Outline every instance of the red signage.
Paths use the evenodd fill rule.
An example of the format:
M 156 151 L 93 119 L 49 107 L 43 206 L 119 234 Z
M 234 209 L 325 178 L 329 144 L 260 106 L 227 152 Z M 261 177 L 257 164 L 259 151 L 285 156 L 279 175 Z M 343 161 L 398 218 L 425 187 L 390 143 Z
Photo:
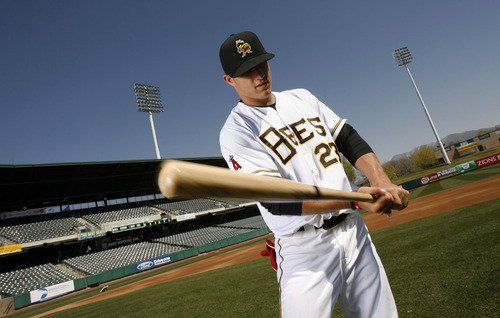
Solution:
M 420 180 L 421 185 L 425 185 L 439 180 L 439 177 L 437 173 L 433 173 L 419 178 Z
M 495 164 L 500 162 L 500 153 L 498 153 L 493 155 L 475 160 L 475 162 L 478 168 L 480 168 Z

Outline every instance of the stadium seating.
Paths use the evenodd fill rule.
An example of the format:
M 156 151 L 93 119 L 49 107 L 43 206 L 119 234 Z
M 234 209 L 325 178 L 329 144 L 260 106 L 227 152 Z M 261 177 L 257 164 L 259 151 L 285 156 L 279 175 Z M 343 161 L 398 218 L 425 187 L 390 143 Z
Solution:
M 218 241 L 244 233 L 249 232 L 252 230 L 244 229 L 233 229 L 227 228 L 207 227 L 198 229 L 181 233 L 167 236 L 160 238 L 156 239 L 155 242 L 160 242 L 176 246 L 180 246 L 188 248 L 196 246 L 200 246 Z
M 77 278 L 73 275 L 64 271 L 64 265 L 75 269 L 74 275 L 92 275 L 195 247 L 201 246 L 220 241 L 266 227 L 261 215 L 218 224 L 189 225 L 190 230 L 157 238 L 150 242 L 140 242 L 74 257 L 58 259 L 62 261 L 61 269 L 50 263 L 25 268 L 0 272 L 0 294 L 17 295 Z M 8 220 L 3 220 L 0 224 L 0 241 L 2 245 L 36 242 L 48 239 L 76 235 L 76 229 L 91 231 L 89 227 L 94 226 L 98 228 L 103 224 L 117 222 L 130 219 L 145 218 L 158 215 L 164 211 L 174 215 L 178 215 L 194 213 L 205 214 L 204 212 L 230 210 L 253 202 L 242 200 L 195 199 L 183 201 L 172 201 L 160 203 L 144 203 L 102 207 Z
M 94 209 L 79 213 L 81 217 L 86 220 L 97 226 L 107 223 L 115 222 L 130 219 L 142 218 L 146 218 L 159 213 L 147 206 L 137 206 L 139 207 L 123 208 L 114 209 L 110 210 Z
M 3 222 L 0 226 L 0 236 L 15 243 L 25 243 L 39 241 L 51 238 L 61 237 L 74 234 L 74 228 L 84 226 L 84 224 L 80 223 L 75 217 L 64 217 L 58 216 L 57 218 L 53 217 L 48 218 L 44 217 L 37 217 L 26 220 L 21 224 L 19 220 L 8 222 Z
M 19 220 L 8 222 L 3 221 L 0 227 L 0 237 L 14 243 L 25 243 L 38 241 L 75 234 L 74 228 L 86 226 L 74 216 L 62 216 L 58 213 L 51 216 L 33 217 L 27 220 Z M 94 208 L 77 212 L 82 219 L 100 228 L 102 224 L 117 222 L 129 219 L 147 218 L 160 213 L 147 205 L 123 208 L 119 207 Z M 183 201 L 175 201 L 151 205 L 156 208 L 173 214 L 180 215 L 215 210 L 221 210 L 238 206 L 238 204 L 247 202 L 249 201 L 228 200 L 195 199 Z
M 104 271 L 121 267 L 172 253 L 182 250 L 182 248 L 162 244 L 158 244 L 147 242 L 141 242 L 106 250 L 67 259 L 64 260 L 63 263 L 87 274 L 97 274 Z
M 243 228 L 256 229 L 265 228 L 266 226 L 264 220 L 261 215 L 251 217 L 247 218 L 229 222 L 219 224 L 219 225 L 216 226 L 223 227 L 228 227 Z
M 218 209 L 222 209 L 234 206 L 225 202 L 207 199 L 191 199 L 193 200 L 175 201 L 165 203 L 155 204 L 154 206 L 167 212 L 174 213 L 179 215 L 213 210 Z
M 228 205 L 227 206 L 231 207 L 232 206 L 239 206 L 249 204 L 255 204 L 255 200 L 237 199 L 219 198 L 216 200 L 224 203 Z
M 32 290 L 36 290 L 40 288 L 50 286 L 67 281 L 77 278 L 61 270 L 51 263 L 50 263 L 40 265 L 16 270 L 2 273 L 0 273 L 0 292 L 5 294 L 16 295 L 24 293 Z

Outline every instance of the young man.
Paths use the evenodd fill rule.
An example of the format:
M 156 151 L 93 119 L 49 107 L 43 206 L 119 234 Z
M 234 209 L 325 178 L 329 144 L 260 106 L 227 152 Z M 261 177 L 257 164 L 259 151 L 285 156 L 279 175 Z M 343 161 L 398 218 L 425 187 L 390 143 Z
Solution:
M 274 55 L 266 51 L 256 35 L 249 31 L 231 35 L 220 47 L 219 55 L 224 73 L 223 80 L 234 88 L 240 99 L 225 122 L 220 134 L 221 151 L 231 169 L 240 172 L 285 178 L 308 184 L 342 190 L 353 191 L 344 171 L 339 156 L 339 151 L 370 180 L 372 187 L 361 187 L 358 191 L 376 196 L 375 202 L 356 203 L 333 201 L 309 201 L 288 203 L 266 202 L 257 203 L 262 215 L 275 237 L 277 277 L 280 288 L 280 304 L 282 317 L 331 317 L 337 299 L 345 316 L 352 317 L 397 317 L 397 310 L 386 275 L 361 216 L 356 211 L 357 207 L 390 216 L 392 210 L 401 210 L 408 205 L 409 192 L 391 183 L 371 149 L 352 127 L 305 89 L 297 89 L 273 93 L 271 72 L 268 62 Z

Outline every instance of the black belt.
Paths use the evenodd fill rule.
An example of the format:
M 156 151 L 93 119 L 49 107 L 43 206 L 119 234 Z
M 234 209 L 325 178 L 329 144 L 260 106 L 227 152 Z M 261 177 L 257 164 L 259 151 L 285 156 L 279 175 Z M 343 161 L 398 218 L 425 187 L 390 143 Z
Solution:
M 323 225 L 321 228 L 325 230 L 328 230 L 336 226 L 345 220 L 348 214 L 340 214 L 339 216 L 333 217 L 324 221 Z M 299 231 L 304 231 L 305 229 L 303 225 L 302 227 L 297 230 Z

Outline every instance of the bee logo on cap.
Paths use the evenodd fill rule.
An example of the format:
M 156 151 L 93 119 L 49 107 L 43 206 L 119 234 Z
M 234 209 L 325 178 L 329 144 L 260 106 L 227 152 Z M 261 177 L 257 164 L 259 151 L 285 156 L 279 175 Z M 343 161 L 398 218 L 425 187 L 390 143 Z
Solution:
M 247 52 L 248 54 L 253 53 L 253 52 L 250 45 L 246 42 L 242 40 L 236 40 L 236 44 L 237 52 L 240 54 L 242 54 L 242 58 L 244 58 L 246 56 Z

